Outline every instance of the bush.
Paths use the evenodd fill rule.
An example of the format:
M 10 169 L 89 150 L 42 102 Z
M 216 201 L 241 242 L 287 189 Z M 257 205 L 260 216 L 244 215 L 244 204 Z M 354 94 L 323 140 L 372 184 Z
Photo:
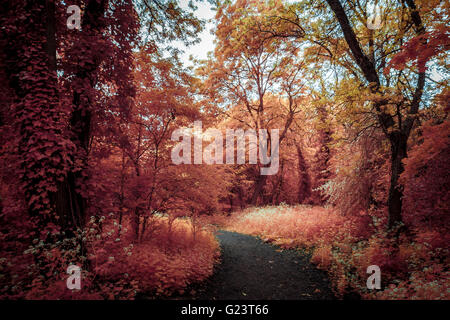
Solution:
M 21 254 L 6 255 L 8 251 L 3 251 L 0 261 L 0 269 L 2 273 L 0 297 L 6 299 L 134 299 L 138 293 L 151 297 L 165 297 L 177 292 L 181 294 L 188 285 L 201 281 L 210 276 L 220 253 L 218 243 L 213 234 L 206 229 L 196 230 L 194 238 L 194 229 L 189 219 L 177 219 L 169 229 L 167 217 L 155 217 L 154 229 L 150 237 L 144 238 L 141 242 L 133 243 L 130 225 L 126 218 L 122 228 L 122 234 L 118 238 L 118 225 L 111 219 L 100 218 L 100 224 L 93 219 L 85 231 L 79 234 L 77 238 L 50 242 L 36 241 Z M 80 247 L 76 245 L 81 238 L 85 239 L 88 255 L 84 262 L 90 265 L 89 272 L 82 271 L 82 290 L 69 290 L 66 286 L 66 269 L 80 254 Z M 58 235 L 57 230 L 54 235 Z

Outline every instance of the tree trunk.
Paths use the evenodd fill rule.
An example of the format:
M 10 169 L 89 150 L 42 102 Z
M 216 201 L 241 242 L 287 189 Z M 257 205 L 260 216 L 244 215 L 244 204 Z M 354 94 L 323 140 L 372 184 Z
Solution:
M 403 162 L 402 161 L 407 155 L 407 141 L 408 137 L 399 132 L 395 132 L 390 136 L 391 150 L 391 176 L 389 193 L 388 198 L 389 225 L 388 226 L 390 230 L 402 222 L 402 205 L 403 187 L 398 182 L 399 177 L 404 170 Z
M 16 107 L 11 109 L 17 125 L 19 138 L 18 151 L 22 156 L 21 165 L 24 173 L 21 177 L 23 183 L 25 196 L 30 216 L 36 218 L 40 227 L 44 227 L 49 222 L 55 222 L 55 216 L 53 210 L 54 204 L 49 196 L 38 190 L 37 186 L 46 185 L 42 188 L 55 188 L 56 180 L 54 173 L 59 167 L 60 163 L 54 164 L 47 158 L 39 160 L 29 156 L 33 147 L 44 148 L 47 142 L 46 137 L 50 136 L 61 139 L 60 113 L 58 107 L 58 98 L 56 64 L 54 3 L 50 1 L 41 0 L 37 1 L 3 2 L 1 18 L 9 11 L 15 13 L 17 28 L 1 31 L 2 54 L 4 73 L 14 97 L 10 102 L 15 102 Z M 18 17 L 23 15 L 26 19 L 19 22 Z M 37 170 L 45 172 L 39 176 L 35 174 Z M 40 200 L 33 200 L 38 194 Z M 37 125 L 34 123 L 41 123 L 46 125 Z M 29 142 L 33 140 L 33 146 Z
M 297 148 L 298 168 L 298 176 L 299 180 L 298 185 L 298 194 L 297 199 L 299 204 L 303 203 L 310 197 L 311 193 L 311 183 L 307 168 L 306 162 L 304 158 L 303 153 L 300 146 L 298 145 L 295 147 Z
M 118 234 L 118 238 L 120 238 L 122 229 L 122 222 L 124 206 L 124 194 L 125 174 L 125 163 L 126 165 L 125 158 L 126 156 L 124 151 L 122 151 L 121 175 L 120 184 L 119 205 L 119 219 Z
M 89 102 L 82 102 L 84 92 L 78 92 L 74 90 L 73 97 L 73 103 L 74 107 L 70 119 L 71 140 L 72 140 L 77 149 L 74 154 L 75 160 L 81 160 L 81 170 L 73 170 L 69 171 L 65 180 L 59 184 L 56 200 L 57 215 L 63 218 L 62 225 L 67 234 L 72 235 L 76 229 L 82 229 L 86 226 L 87 216 L 86 210 L 87 206 L 87 201 L 81 193 L 79 184 L 83 183 L 84 178 L 83 173 L 84 169 L 87 168 L 89 142 L 91 134 L 91 112 Z M 92 36 L 100 35 L 104 27 L 100 21 L 106 9 L 106 0 L 91 0 L 86 4 L 85 12 L 83 16 L 82 27 L 85 32 L 90 32 Z M 90 65 L 79 66 L 75 76 L 74 82 L 85 83 L 89 82 L 92 89 L 96 83 L 89 78 L 93 75 L 102 61 L 97 61 Z M 80 241 L 81 250 L 79 255 L 86 256 L 87 252 L 84 242 Z M 85 269 L 89 269 L 88 259 L 86 259 Z
M 56 74 L 57 65 L 56 60 L 56 33 L 55 4 L 54 0 L 45 0 L 46 10 L 46 32 L 47 36 L 46 43 L 46 48 L 48 60 L 49 69 Z
M 395 120 L 390 114 L 383 111 L 381 107 L 389 103 L 388 100 L 374 102 L 378 117 L 378 121 L 389 140 L 391 145 L 391 180 L 388 201 L 389 221 L 388 226 L 391 230 L 398 224 L 402 222 L 402 200 L 403 192 L 402 187 L 398 183 L 399 176 L 404 170 L 402 161 L 407 155 L 407 141 L 418 112 L 424 89 L 426 76 L 425 72 L 419 72 L 412 100 L 405 120 L 401 122 L 401 114 L 398 113 L 399 120 L 398 123 L 399 130 L 391 132 L 395 124 Z M 380 93 L 380 79 L 377 72 L 375 64 L 366 56 L 362 49 L 354 31 L 352 28 L 346 13 L 339 0 L 327 0 L 327 2 L 334 13 L 340 25 L 346 41 L 352 53 L 354 60 L 361 70 L 366 80 L 372 84 L 371 89 L 373 93 Z M 411 18 L 416 30 L 415 31 L 417 35 L 424 34 L 426 31 L 414 0 L 405 0 L 403 1 L 410 10 Z
M 135 207 L 132 226 L 133 226 L 134 238 L 135 242 L 138 242 L 139 240 L 140 219 L 140 211 L 138 207 Z
M 244 198 L 243 192 L 244 193 L 241 186 L 238 186 L 238 190 L 239 204 L 241 209 L 244 209 L 246 206 L 246 202 L 247 202 Z
M 266 180 L 267 176 L 265 175 L 258 175 L 257 179 L 255 183 L 254 191 L 252 195 L 251 202 L 251 204 L 255 206 L 259 204 L 259 199 L 260 201 L 262 193 Z
M 284 159 L 281 160 L 280 170 L 277 183 L 275 184 L 274 189 L 272 193 L 272 198 L 270 202 L 271 203 L 274 205 L 279 203 L 280 194 L 281 194 L 283 187 L 284 181 L 283 177 L 284 173 Z

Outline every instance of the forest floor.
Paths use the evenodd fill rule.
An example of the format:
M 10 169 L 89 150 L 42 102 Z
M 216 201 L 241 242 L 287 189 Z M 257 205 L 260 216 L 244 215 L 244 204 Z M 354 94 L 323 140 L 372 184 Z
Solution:
M 309 256 L 305 253 L 291 249 L 287 250 L 264 242 L 255 237 L 234 232 L 219 230 L 216 234 L 221 246 L 221 263 L 216 267 L 213 275 L 197 288 L 191 299 L 212 300 L 258 300 L 297 300 L 320 299 L 334 299 L 326 273 L 314 267 L 309 261 Z

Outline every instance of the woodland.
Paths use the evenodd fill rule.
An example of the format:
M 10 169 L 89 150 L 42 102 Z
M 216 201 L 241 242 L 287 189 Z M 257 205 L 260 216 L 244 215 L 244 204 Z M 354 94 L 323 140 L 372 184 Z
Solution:
M 1 0 L 0 11 L 0 299 L 135 299 L 143 296 L 158 299 L 193 293 L 193 286 L 210 278 L 221 261 L 221 249 L 214 232 L 221 229 L 257 236 L 284 249 L 307 250 L 314 265 L 328 274 L 334 295 L 340 299 L 353 292 L 364 299 L 450 299 L 449 212 L 450 100 L 448 63 L 450 2 L 435 0 L 380 0 L 376 18 L 369 9 L 370 0 L 192 0 L 185 6 L 174 0 Z M 206 147 L 211 141 L 207 128 L 225 134 L 226 130 L 278 130 L 278 169 L 274 174 L 262 175 L 261 171 L 272 163 L 174 162 L 172 152 L 178 141 L 172 135 L 181 128 L 192 129 L 195 121 L 201 121 L 204 131 L 195 137 Z M 188 47 L 200 42 L 198 35 L 207 25 L 195 12 L 207 3 L 215 9 L 214 28 L 215 46 L 206 59 L 191 59 L 192 65 L 184 63 L 175 41 Z M 376 264 L 382 272 L 381 289 L 371 291 L 366 287 L 367 267 Z M 82 270 L 82 289 L 67 288 L 67 268 L 74 264 Z M 68 10 L 69 4 L 80 8 L 79 22 Z M 268 149 L 275 147 L 267 135 Z

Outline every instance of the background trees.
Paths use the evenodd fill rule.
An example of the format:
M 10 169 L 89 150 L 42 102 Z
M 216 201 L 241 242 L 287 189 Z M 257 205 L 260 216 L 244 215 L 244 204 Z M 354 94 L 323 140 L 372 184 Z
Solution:
M 211 98 L 221 106 L 221 110 L 226 116 L 239 120 L 241 128 L 257 130 L 275 128 L 280 129 L 280 145 L 282 144 L 295 117 L 300 112 L 299 99 L 304 85 L 301 80 L 303 68 L 302 62 L 298 55 L 299 51 L 298 47 L 276 38 L 267 39 L 254 28 L 254 20 L 264 13 L 264 6 L 259 6 L 250 1 L 239 1 L 233 4 L 224 4 L 219 7 L 216 17 L 219 22 L 216 29 L 217 43 L 213 59 L 209 60 L 199 72 L 205 78 L 205 85 Z M 260 203 L 267 177 L 259 174 L 259 167 L 257 167 L 253 193 L 249 201 L 254 205 Z M 230 106 L 235 108 L 232 113 L 226 113 Z
M 344 3 L 337 1 L 315 2 L 301 1 L 292 5 L 274 4 L 270 15 L 258 24 L 258 28 L 270 37 L 301 39 L 310 44 L 307 51 L 315 60 L 312 64 L 320 68 L 317 64 L 320 60 L 325 68 L 332 68 L 334 80 L 329 78 L 330 74 L 323 68 L 321 76 L 326 83 L 333 85 L 333 106 L 340 105 L 347 117 L 344 121 L 356 129 L 357 134 L 377 127 L 383 132 L 390 146 L 390 185 L 388 199 L 389 223 L 390 228 L 401 221 L 402 201 L 402 186 L 397 182 L 403 170 L 403 160 L 407 155 L 408 139 L 420 112 L 420 108 L 430 108 L 429 100 L 424 101 L 424 89 L 433 92 L 434 88 L 442 88 L 443 82 L 428 81 L 427 65 L 435 65 L 439 60 L 429 60 L 439 53 L 429 41 L 436 42 L 436 34 L 441 34 L 442 26 L 441 22 L 433 18 L 443 13 L 445 5 L 437 2 L 432 5 L 410 1 L 398 1 L 388 2 L 383 6 L 382 17 L 383 25 L 377 30 L 369 29 L 367 21 L 371 13 L 366 1 L 352 1 Z M 408 49 L 411 43 L 421 44 L 427 47 L 420 59 L 416 51 Z M 403 64 L 404 59 L 415 63 Z M 408 51 L 411 58 L 406 57 Z M 305 21 L 315 21 L 309 24 Z

